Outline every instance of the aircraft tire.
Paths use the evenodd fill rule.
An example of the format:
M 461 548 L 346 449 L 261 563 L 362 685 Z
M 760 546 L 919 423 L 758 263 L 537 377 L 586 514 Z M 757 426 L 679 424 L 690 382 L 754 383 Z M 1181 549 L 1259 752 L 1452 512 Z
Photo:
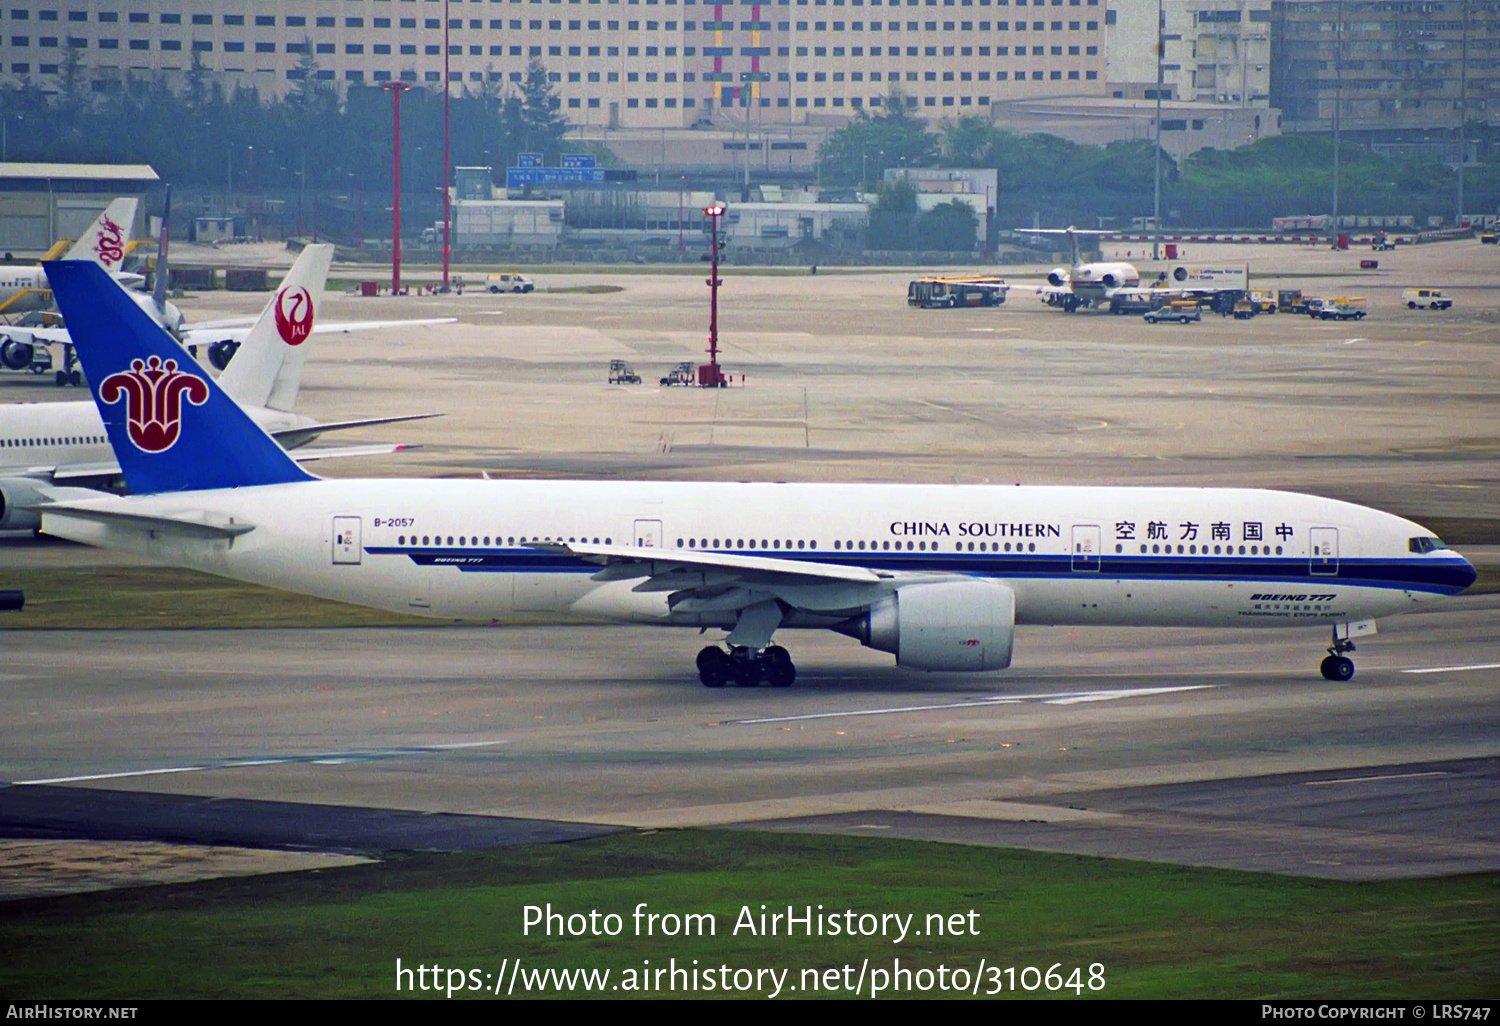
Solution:
M 1331 681 L 1348 681 L 1354 676 L 1355 668 L 1353 661 L 1343 656 L 1329 655 L 1322 661 L 1320 669 L 1324 678 Z
M 722 650 L 713 646 L 707 646 L 699 652 L 696 662 L 702 685 L 711 688 L 723 688 L 728 681 L 728 658 Z
M 772 687 L 782 688 L 791 686 L 796 677 L 796 670 L 788 651 L 780 646 L 769 646 L 764 654 L 766 665 L 766 679 Z

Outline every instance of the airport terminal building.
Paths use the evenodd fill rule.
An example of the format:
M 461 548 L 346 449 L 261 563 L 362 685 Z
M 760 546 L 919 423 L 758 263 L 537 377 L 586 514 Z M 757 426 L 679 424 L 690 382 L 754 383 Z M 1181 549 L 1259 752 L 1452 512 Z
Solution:
M 731 107 L 730 120 L 783 124 L 832 124 L 885 104 L 895 92 L 918 115 L 934 119 L 986 113 L 992 101 L 1047 95 L 1105 95 L 1104 0 L 771 0 L 761 3 L 708 3 L 696 0 L 165 0 L 145 8 L 132 0 L 10 0 L 3 10 L 2 79 L 57 88 L 70 54 L 93 91 L 113 90 L 128 78 L 166 75 L 178 85 L 195 60 L 227 85 L 254 86 L 264 98 L 282 95 L 306 75 L 343 87 L 399 81 L 440 88 L 446 63 L 450 87 L 507 89 L 521 82 L 531 60 L 544 63 L 568 120 L 579 127 L 667 129 L 692 127 Z

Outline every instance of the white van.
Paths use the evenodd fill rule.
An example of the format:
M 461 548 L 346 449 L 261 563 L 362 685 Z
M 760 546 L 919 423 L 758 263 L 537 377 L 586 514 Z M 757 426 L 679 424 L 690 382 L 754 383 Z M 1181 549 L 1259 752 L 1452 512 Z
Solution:
M 526 276 L 519 274 L 505 273 L 501 274 L 490 274 L 486 276 L 485 288 L 491 293 L 529 293 L 535 290 L 534 282 Z
M 1427 287 L 1417 287 L 1404 290 L 1401 297 L 1403 302 L 1412 310 L 1420 308 L 1441 310 L 1451 308 L 1452 300 L 1444 295 L 1440 289 Z

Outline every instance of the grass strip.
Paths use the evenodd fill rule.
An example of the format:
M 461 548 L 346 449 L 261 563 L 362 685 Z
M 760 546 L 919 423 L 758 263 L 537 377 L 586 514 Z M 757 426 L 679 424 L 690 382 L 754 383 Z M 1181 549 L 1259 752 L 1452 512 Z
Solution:
M 1229 998 L 1456 998 L 1494 996 L 1500 983 L 1500 887 L 1493 876 L 1355 884 L 916 841 L 692 830 L 617 835 L 585 842 L 459 854 L 405 854 L 361 866 L 7 903 L 0 915 L 0 991 L 15 999 L 396 996 L 396 963 L 479 971 L 486 988 L 512 959 L 527 969 L 608 969 L 614 987 L 649 967 L 787 968 L 785 996 L 811 996 L 805 971 L 857 967 L 918 969 L 998 967 L 1060 967 L 1064 977 L 1102 963 L 1105 986 L 1081 996 Z M 925 933 L 895 944 L 893 936 L 765 936 L 734 928 L 746 909 L 758 922 L 765 910 L 913 914 L 912 927 Z M 549 904 L 559 914 L 617 913 L 623 926 L 618 936 L 522 934 L 523 908 Z M 711 913 L 717 930 L 704 936 L 637 936 L 632 913 L 643 902 L 648 913 Z M 929 914 L 962 919 L 957 935 L 929 935 Z

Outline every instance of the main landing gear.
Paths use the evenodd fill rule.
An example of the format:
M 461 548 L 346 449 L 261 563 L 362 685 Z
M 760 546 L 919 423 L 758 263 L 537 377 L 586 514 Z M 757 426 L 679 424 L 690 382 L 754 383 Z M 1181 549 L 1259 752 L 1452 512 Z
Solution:
M 1342 653 L 1356 651 L 1356 646 L 1350 639 L 1340 637 L 1336 626 L 1332 635 L 1332 643 L 1328 649 L 1329 655 L 1322 660 L 1319 668 L 1324 678 L 1331 681 L 1348 681 L 1354 676 L 1355 668 L 1353 661 Z
M 772 687 L 788 687 L 795 681 L 796 671 L 788 650 L 778 645 L 769 645 L 758 653 L 752 652 L 748 647 L 731 645 L 728 652 L 717 646 L 708 646 L 700 651 L 696 660 L 702 685 L 711 688 L 720 688 L 731 682 L 740 687 L 753 687 L 763 682 L 769 683 Z

